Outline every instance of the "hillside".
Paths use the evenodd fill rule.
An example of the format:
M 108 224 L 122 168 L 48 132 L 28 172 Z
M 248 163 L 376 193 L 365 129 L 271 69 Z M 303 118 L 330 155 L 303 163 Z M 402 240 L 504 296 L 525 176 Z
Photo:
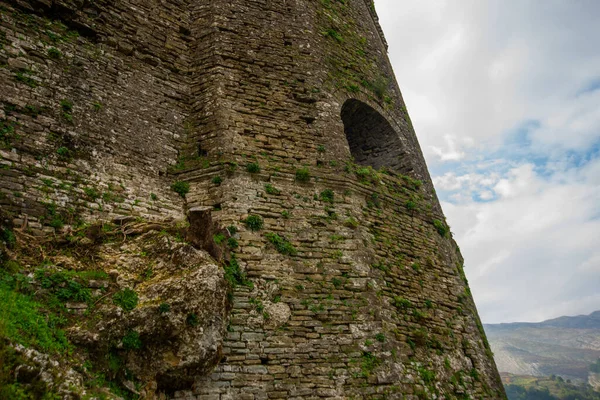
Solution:
M 544 376 L 557 375 L 574 381 L 587 382 L 589 378 L 589 369 L 591 364 L 597 361 L 600 356 L 600 310 L 587 315 L 572 316 L 566 316 L 537 323 L 518 323 L 488 324 L 484 325 L 499 371 L 520 375 Z
M 577 385 L 567 381 L 559 377 L 550 377 L 542 378 L 530 376 L 519 376 L 505 373 L 501 373 L 502 379 L 505 385 L 507 395 L 509 400 L 600 400 L 600 392 L 594 391 L 589 385 Z

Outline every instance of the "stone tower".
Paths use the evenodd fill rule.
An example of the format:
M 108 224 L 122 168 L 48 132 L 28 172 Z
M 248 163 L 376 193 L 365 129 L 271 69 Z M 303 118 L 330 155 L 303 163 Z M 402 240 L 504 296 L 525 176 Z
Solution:
M 5 232 L 16 231 L 17 245 L 5 247 L 9 258 L 28 257 L 27 243 L 81 231 L 98 256 L 92 262 L 73 251 L 50 259 L 53 270 L 90 268 L 108 271 L 107 293 L 121 293 L 125 287 L 138 293 L 140 301 L 125 315 L 113 303 L 100 298 L 87 311 L 100 317 L 84 325 L 88 314 L 73 317 L 64 328 L 70 341 L 101 371 L 109 371 L 94 347 L 121 359 L 128 372 L 105 373 L 119 386 L 146 398 L 217 399 L 504 399 L 502 386 L 463 271 L 463 260 L 447 226 L 387 55 L 387 46 L 371 0 L 0 0 L 0 201 Z M 149 268 L 115 240 L 98 243 L 91 229 L 101 223 L 103 233 L 114 229 L 147 257 L 155 257 L 147 280 L 138 277 Z M 161 253 L 152 235 L 184 238 L 180 246 Z M 143 345 L 128 348 L 124 337 L 138 335 Z M 196 282 L 193 273 L 199 265 L 205 275 Z M 177 275 L 185 265 L 190 275 Z

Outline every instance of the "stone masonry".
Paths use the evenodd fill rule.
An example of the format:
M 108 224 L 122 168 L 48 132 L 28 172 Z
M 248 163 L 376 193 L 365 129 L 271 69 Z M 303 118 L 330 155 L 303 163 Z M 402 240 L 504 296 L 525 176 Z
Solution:
M 228 250 L 206 250 L 225 265 L 237 261 L 248 282 L 231 287 L 229 317 L 218 361 L 211 372 L 183 384 L 157 379 L 157 394 L 178 399 L 504 399 L 504 392 L 463 271 L 463 260 L 447 226 L 387 55 L 387 47 L 371 0 L 0 0 L 0 206 L 15 226 L 27 228 L 33 235 L 47 235 L 74 223 L 132 216 L 158 222 L 181 220 L 201 211 L 210 224 L 224 230 L 237 243 Z M 189 191 L 180 196 L 171 189 L 174 183 L 189 184 Z

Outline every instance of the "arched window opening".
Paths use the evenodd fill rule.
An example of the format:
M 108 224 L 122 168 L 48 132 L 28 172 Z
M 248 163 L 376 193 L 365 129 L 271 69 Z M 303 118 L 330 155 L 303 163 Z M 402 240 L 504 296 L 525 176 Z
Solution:
M 341 117 L 344 125 L 344 129 L 351 153 L 356 163 L 361 165 L 370 166 L 376 169 L 385 167 L 399 172 L 403 170 L 401 163 L 402 146 L 398 134 L 387 120 L 373 108 L 358 100 L 350 99 L 344 103 L 341 112 Z

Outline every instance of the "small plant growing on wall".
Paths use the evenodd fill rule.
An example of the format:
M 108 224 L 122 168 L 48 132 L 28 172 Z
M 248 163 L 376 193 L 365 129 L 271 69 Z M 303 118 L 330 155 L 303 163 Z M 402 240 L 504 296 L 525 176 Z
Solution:
M 250 215 L 243 221 L 247 228 L 251 230 L 252 231 L 258 231 L 263 228 L 263 224 L 264 224 L 263 220 L 260 216 L 256 215 Z
M 188 182 L 178 181 L 176 182 L 175 182 L 171 185 L 171 189 L 177 193 L 183 198 L 185 198 L 186 194 L 189 193 L 190 188 L 190 184 Z
M 129 311 L 133 310 L 137 306 L 138 300 L 138 296 L 136 292 L 130 289 L 126 288 L 117 292 L 113 296 L 113 302 L 124 310 Z
M 73 120 L 72 112 L 73 108 L 73 104 L 70 100 L 66 99 L 62 99 L 60 103 L 63 114 L 62 114 L 64 119 L 71 123 Z
M 297 170 L 295 175 L 296 181 L 304 183 L 310 181 L 310 171 L 306 168 L 302 168 Z
M 441 221 L 436 219 L 436 220 L 433 221 L 433 224 L 439 234 L 443 237 L 447 237 L 449 232 L 449 228 Z
M 141 340 L 138 332 L 131 330 L 130 329 L 125 335 L 122 340 L 123 346 L 124 349 L 129 350 L 137 350 L 141 348 L 142 346 L 142 342 Z
M 281 191 L 270 184 L 266 184 L 265 186 L 265 190 L 267 194 L 274 195 L 278 195 L 282 192 Z
M 286 238 L 282 237 L 275 233 L 270 232 L 265 235 L 269 241 L 273 244 L 278 252 L 285 255 L 290 255 L 292 256 L 297 254 L 297 250 Z
M 61 53 L 59 50 L 53 47 L 52 47 L 47 50 L 47 52 L 48 56 L 53 59 L 60 59 L 62 54 Z
M 246 166 L 246 168 L 247 172 L 252 173 L 258 173 L 262 170 L 261 169 L 258 163 L 251 163 Z
M 329 189 L 325 189 L 325 190 L 321 192 L 319 197 L 321 201 L 332 203 L 334 202 L 334 194 L 333 190 Z

